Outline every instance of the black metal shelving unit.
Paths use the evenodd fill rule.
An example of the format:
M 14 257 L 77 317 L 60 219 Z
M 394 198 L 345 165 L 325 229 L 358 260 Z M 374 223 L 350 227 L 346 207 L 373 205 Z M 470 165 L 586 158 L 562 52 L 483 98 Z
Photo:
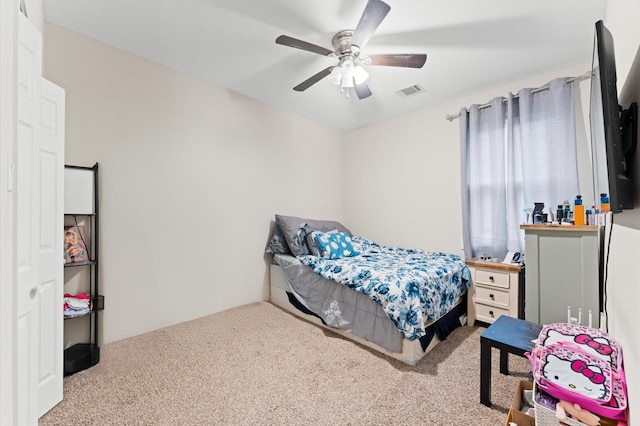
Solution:
M 98 162 L 92 167 L 65 165 L 65 169 L 71 169 L 82 172 L 93 173 L 93 192 L 92 211 L 70 212 L 65 208 L 65 223 L 72 219 L 74 224 L 81 222 L 88 224 L 85 242 L 89 260 L 69 263 L 64 264 L 65 270 L 72 268 L 88 268 L 89 281 L 86 285 L 86 291 L 90 299 L 90 309 L 89 313 L 65 317 L 65 321 L 77 321 L 78 318 L 89 317 L 86 341 L 74 345 L 64 350 L 64 375 L 68 376 L 98 364 L 100 359 L 99 334 L 99 314 L 104 308 L 104 297 L 99 292 L 99 239 Z M 65 285 L 67 280 L 65 276 Z

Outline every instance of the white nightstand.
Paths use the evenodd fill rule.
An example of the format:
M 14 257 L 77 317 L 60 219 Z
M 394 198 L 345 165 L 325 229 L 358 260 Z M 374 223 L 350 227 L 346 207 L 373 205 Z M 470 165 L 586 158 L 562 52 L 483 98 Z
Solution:
M 471 273 L 472 281 L 468 296 L 468 325 L 473 326 L 476 320 L 491 324 L 501 315 L 505 315 L 516 318 L 524 319 L 524 266 L 487 261 L 476 259 L 471 259 L 466 261 Z

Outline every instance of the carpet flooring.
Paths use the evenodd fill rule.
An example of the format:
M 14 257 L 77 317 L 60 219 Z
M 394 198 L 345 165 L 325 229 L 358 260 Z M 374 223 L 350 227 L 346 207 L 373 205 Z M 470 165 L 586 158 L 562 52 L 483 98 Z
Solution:
M 480 336 L 484 327 L 459 327 L 415 366 L 409 366 L 304 321 L 267 302 L 259 302 L 238 307 L 202 318 L 108 344 L 101 347 L 101 362 L 97 365 L 64 379 L 64 400 L 40 419 L 39 425 L 363 425 L 458 425 L 491 426 L 504 425 L 507 411 L 519 380 L 528 377 L 529 365 L 526 359 L 510 355 L 510 377 L 499 374 L 497 350 L 493 349 L 492 370 L 492 408 L 479 404 Z

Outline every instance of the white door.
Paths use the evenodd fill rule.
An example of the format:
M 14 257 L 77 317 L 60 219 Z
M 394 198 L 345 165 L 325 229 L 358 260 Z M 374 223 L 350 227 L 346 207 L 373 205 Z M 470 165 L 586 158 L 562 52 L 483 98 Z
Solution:
M 43 292 L 36 298 L 34 307 L 37 311 L 38 323 L 38 337 L 37 390 L 38 418 L 62 400 L 63 394 L 63 323 L 62 308 L 64 279 L 63 274 L 63 230 L 64 154 L 65 94 L 63 89 L 46 80 L 42 79 L 39 170 L 40 180 L 39 190 L 40 198 L 39 266 L 39 286 Z
M 16 256 L 17 265 L 16 310 L 17 343 L 15 360 L 16 368 L 17 396 L 16 418 L 18 425 L 36 425 L 42 410 L 47 411 L 46 404 L 54 404 L 60 400 L 62 389 L 62 326 L 60 322 L 62 301 L 62 204 L 63 154 L 58 137 L 42 137 L 43 127 L 49 134 L 51 125 L 59 133 L 60 122 L 51 118 L 52 108 L 48 99 L 42 100 L 42 37 L 33 24 L 20 14 L 18 20 L 17 106 L 16 181 Z M 47 116 L 40 118 L 44 101 Z
M 44 289 L 39 286 L 39 261 L 37 240 L 39 223 L 37 216 L 39 209 L 39 189 L 40 179 L 38 167 L 40 131 L 41 61 L 42 40 L 40 35 L 26 18 L 20 14 L 18 21 L 18 73 L 17 77 L 18 115 L 16 154 L 16 235 L 17 287 L 16 291 L 17 311 L 17 351 L 16 355 L 17 389 L 17 410 L 16 417 L 18 425 L 35 425 L 38 419 L 35 368 L 38 362 L 37 351 L 37 312 L 34 308 L 35 301 Z

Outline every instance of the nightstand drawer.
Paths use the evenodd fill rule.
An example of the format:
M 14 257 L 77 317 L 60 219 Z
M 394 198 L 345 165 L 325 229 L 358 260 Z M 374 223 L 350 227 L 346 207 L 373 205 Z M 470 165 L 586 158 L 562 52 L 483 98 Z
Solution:
M 509 273 L 505 272 L 501 272 L 481 269 L 476 269 L 475 274 L 475 280 L 476 284 L 483 284 L 485 285 L 499 287 L 508 289 L 510 286 L 510 282 Z
M 475 290 L 475 303 L 484 303 L 494 305 L 508 309 L 510 305 L 510 296 L 509 292 L 501 291 L 495 288 L 490 288 L 479 286 L 477 286 Z
M 492 323 L 501 315 L 505 315 L 509 316 L 509 310 L 482 304 L 478 303 L 474 306 L 476 307 L 476 319 L 488 323 Z

